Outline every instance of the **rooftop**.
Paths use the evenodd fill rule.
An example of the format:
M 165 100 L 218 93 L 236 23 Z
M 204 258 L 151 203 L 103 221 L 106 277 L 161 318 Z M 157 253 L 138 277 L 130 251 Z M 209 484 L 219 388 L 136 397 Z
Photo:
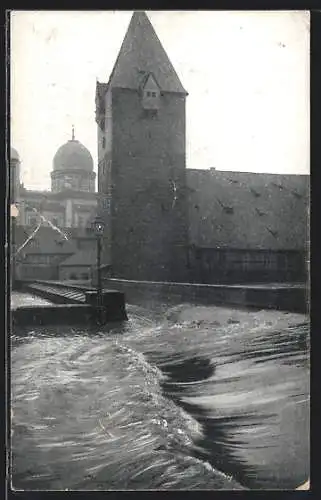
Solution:
M 309 199 L 309 177 L 301 175 L 287 175 L 233 172 L 210 170 L 196 170 L 187 170 L 190 243 L 201 247 L 216 248 L 268 249 L 272 250 L 303 249 L 307 247 L 308 233 Z
M 162 91 L 167 92 L 186 94 L 186 92 L 182 85 L 176 72 L 155 32 L 155 31 L 145 12 L 136 10 L 133 14 L 126 34 L 109 80 L 108 85 L 112 87 L 135 89 L 139 88 L 147 74 L 152 73 Z M 99 87 L 98 92 L 104 91 L 104 87 Z
M 53 162 L 53 170 L 72 170 L 76 169 L 91 172 L 93 171 L 93 159 L 88 149 L 81 143 L 75 139 L 74 130 L 72 128 L 72 138 L 58 149 L 54 157 Z

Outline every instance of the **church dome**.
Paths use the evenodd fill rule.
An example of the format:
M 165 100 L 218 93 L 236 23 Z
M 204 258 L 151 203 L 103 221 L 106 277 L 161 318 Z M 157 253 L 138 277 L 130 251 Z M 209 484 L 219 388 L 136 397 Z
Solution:
M 20 163 L 20 158 L 18 153 L 16 149 L 12 147 L 11 146 L 10 155 L 10 160 L 19 161 Z
M 73 138 L 61 146 L 57 151 L 54 157 L 53 162 L 53 170 L 55 171 L 59 170 L 61 171 L 76 170 L 81 170 L 89 172 L 93 172 L 93 159 L 90 153 L 86 147 L 73 137 Z

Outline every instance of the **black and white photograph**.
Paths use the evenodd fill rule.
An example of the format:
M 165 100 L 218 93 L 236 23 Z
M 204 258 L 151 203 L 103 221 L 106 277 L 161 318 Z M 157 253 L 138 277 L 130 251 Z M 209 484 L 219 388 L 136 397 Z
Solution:
M 301 10 L 228 11 L 12 10 L 7 12 L 9 123 L 7 165 L 9 238 L 7 264 L 10 274 L 8 331 L 10 384 L 8 482 L 12 491 L 310 490 L 310 12 Z

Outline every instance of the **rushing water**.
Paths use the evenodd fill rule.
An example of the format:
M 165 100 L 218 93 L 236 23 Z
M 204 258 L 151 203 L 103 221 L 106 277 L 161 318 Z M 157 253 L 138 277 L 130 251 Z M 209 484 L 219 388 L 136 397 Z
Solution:
M 42 298 L 34 296 L 34 295 L 23 293 L 14 293 L 12 294 L 11 309 L 13 310 L 22 306 L 35 307 L 43 305 L 48 305 L 52 303 Z
M 128 306 L 129 322 L 89 331 L 69 327 L 29 328 L 13 332 L 11 353 L 12 407 L 12 486 L 17 489 L 72 489 L 76 490 L 175 489 L 293 489 L 309 477 L 309 326 L 307 318 L 301 315 L 274 311 L 244 311 L 212 306 L 208 307 L 186 304 L 173 307 L 163 306 L 157 313 L 135 306 Z M 25 303 L 26 297 L 15 293 L 12 298 L 13 305 Z

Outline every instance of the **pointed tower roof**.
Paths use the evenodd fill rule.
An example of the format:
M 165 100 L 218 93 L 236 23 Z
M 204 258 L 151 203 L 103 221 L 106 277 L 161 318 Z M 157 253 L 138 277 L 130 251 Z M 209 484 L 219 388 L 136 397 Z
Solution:
M 109 80 L 108 86 L 133 89 L 138 89 L 141 85 L 147 74 L 152 73 L 162 91 L 187 94 L 179 79 L 177 74 L 156 34 L 154 29 L 145 12 L 139 12 L 135 11 L 133 15 Z

